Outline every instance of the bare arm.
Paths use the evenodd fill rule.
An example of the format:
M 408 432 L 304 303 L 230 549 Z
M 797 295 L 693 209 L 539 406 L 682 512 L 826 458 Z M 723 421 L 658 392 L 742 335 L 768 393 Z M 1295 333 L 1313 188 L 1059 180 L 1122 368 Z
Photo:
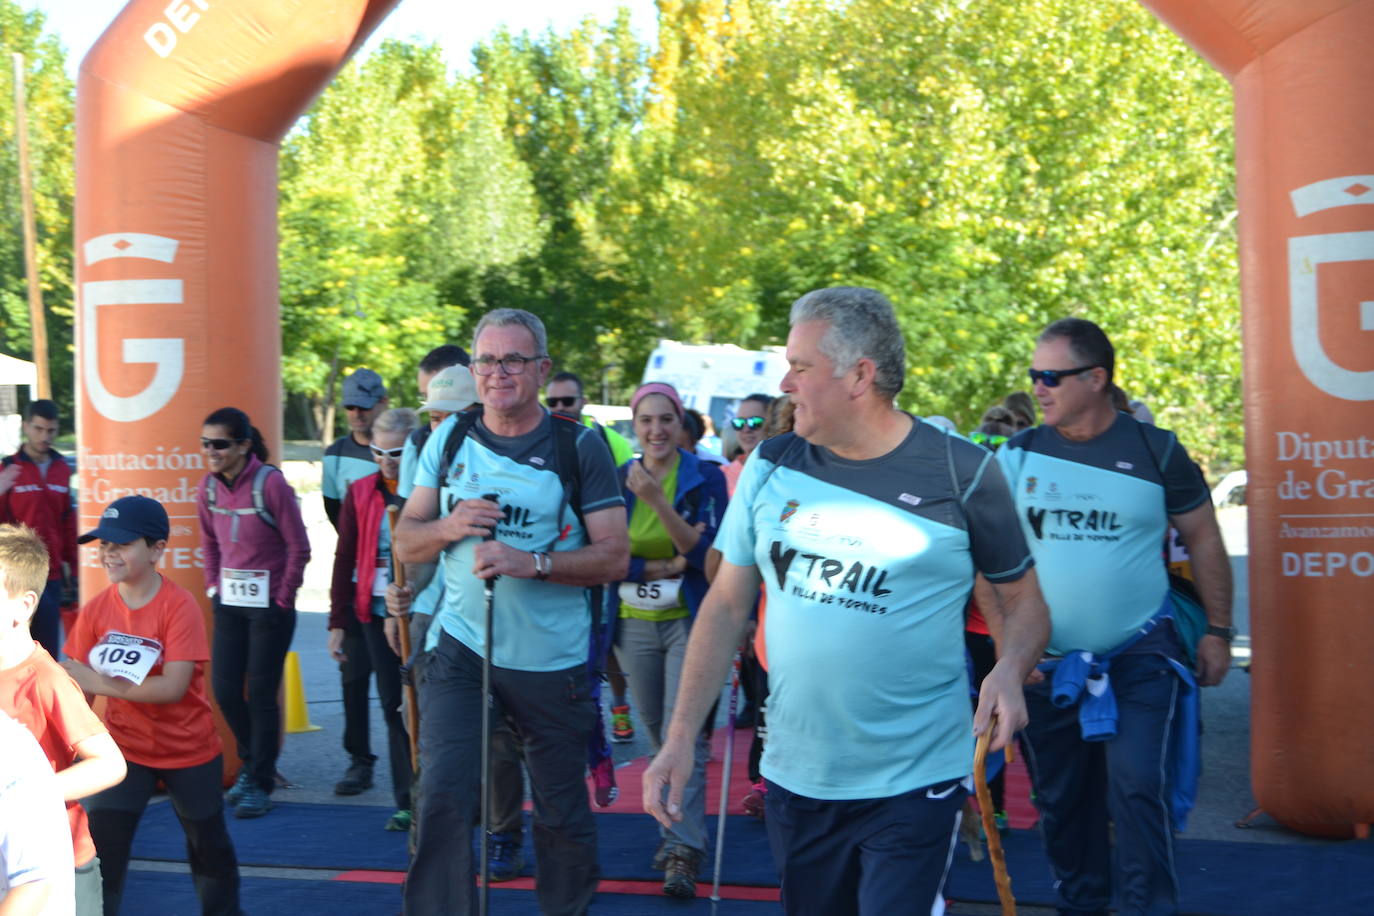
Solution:
M 741 567 L 722 560 L 715 580 L 701 604 L 693 624 L 680 680 L 676 706 L 664 745 L 644 775 L 644 809 L 666 826 L 681 818 L 682 794 L 692 767 L 694 739 L 719 694 L 734 653 L 741 643 L 759 592 L 760 576 L 756 566 Z M 666 805 L 663 797 L 665 787 L 668 791 Z
M 999 721 L 989 746 L 993 751 L 1008 745 L 1015 732 L 1023 728 L 1028 721 L 1024 698 L 1023 685 L 1042 657 L 1050 635 L 1049 613 L 1040 590 L 1036 570 L 1032 568 L 1020 579 L 1005 583 L 986 583 L 994 598 L 985 608 L 980 599 L 980 607 L 992 631 L 995 625 L 1001 636 L 998 640 L 999 658 L 992 671 L 984 679 L 974 720 L 975 734 L 982 734 L 994 713 Z
M 124 779 L 127 769 L 124 757 L 109 734 L 105 733 L 88 737 L 74 746 L 78 760 L 70 766 L 56 772 L 57 783 L 65 801 L 80 800 L 119 783 Z
M 1171 523 L 1178 529 L 1188 549 L 1196 582 L 1209 625 L 1229 628 L 1232 618 L 1233 582 L 1230 563 L 1211 501 L 1205 501 L 1198 507 L 1182 514 L 1170 516 Z M 1230 643 L 1219 636 L 1204 635 L 1197 646 L 1198 678 L 1201 686 L 1215 686 L 1221 683 L 1229 670 L 1231 659 Z
M 135 702 L 158 704 L 168 704 L 180 701 L 188 688 L 194 673 L 196 663 L 191 661 L 173 661 L 165 663 L 162 674 L 148 677 L 140 684 L 135 685 L 131 681 L 101 675 L 86 665 L 68 658 L 60 664 L 69 673 L 86 694 L 115 697 Z
M 577 586 L 591 586 L 624 579 L 629 562 L 629 550 L 626 517 L 622 506 L 613 506 L 587 514 L 584 520 L 588 541 L 587 545 L 572 551 L 562 551 L 549 554 L 550 569 L 547 579 L 557 584 Z M 536 574 L 534 556 L 529 552 L 495 540 L 476 545 L 474 571 L 479 578 L 487 579 L 493 576 L 510 576 L 518 578 L 534 578 Z
M 52 887 L 52 882 L 48 880 L 36 880 L 9 888 L 4 897 L 0 899 L 0 916 L 41 916 L 45 911 Z
M 485 537 L 501 519 L 502 511 L 496 503 L 479 499 L 462 500 L 448 516 L 439 517 L 439 491 L 433 487 L 417 486 L 403 508 L 396 529 L 395 551 L 398 558 L 405 563 L 420 563 L 433 562 L 442 550 L 452 543 L 467 537 Z

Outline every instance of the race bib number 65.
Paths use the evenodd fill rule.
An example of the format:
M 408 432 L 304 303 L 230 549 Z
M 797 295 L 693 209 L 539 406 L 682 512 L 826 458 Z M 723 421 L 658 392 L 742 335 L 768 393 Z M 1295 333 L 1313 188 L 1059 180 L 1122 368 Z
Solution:
M 141 685 L 161 657 L 163 648 L 160 642 L 154 639 L 111 631 L 104 636 L 92 649 L 88 657 L 91 668 L 98 673 L 109 677 L 126 679 L 137 685 Z

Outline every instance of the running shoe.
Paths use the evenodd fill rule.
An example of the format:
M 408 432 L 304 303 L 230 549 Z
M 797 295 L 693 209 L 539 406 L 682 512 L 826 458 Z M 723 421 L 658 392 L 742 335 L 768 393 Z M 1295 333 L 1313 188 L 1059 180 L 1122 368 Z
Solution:
M 232 787 L 226 792 L 225 799 L 227 804 L 232 807 L 236 806 L 239 802 L 243 794 L 245 789 L 251 785 L 251 780 L 246 768 L 241 769 Z
M 242 819 L 256 818 L 263 816 L 271 810 L 273 805 L 269 795 L 254 783 L 245 787 L 234 810 L 234 817 Z
M 690 899 L 696 897 L 696 885 L 701 855 L 687 846 L 677 846 L 669 852 L 665 867 L 665 876 L 663 886 L 663 893 L 669 896 L 686 899 Z
M 373 776 L 374 763 L 366 758 L 355 757 L 343 777 L 335 786 L 334 793 L 341 796 L 351 796 L 361 794 L 374 786 Z
M 385 825 L 384 829 L 388 831 L 398 832 L 409 831 L 411 827 L 413 818 L 411 809 L 399 809 L 389 818 Z
M 746 815 L 752 816 L 761 820 L 765 818 L 765 799 L 767 791 L 766 784 L 761 780 L 754 783 L 750 791 L 743 799 L 741 804 Z
M 619 792 L 616 782 L 613 758 L 607 757 L 598 762 L 592 769 L 592 775 L 594 786 L 594 800 L 597 807 L 602 808 L 608 807 L 617 800 Z
M 630 706 L 626 705 L 611 706 L 612 734 L 612 742 L 617 743 L 628 743 L 634 740 L 635 732 L 630 716 Z
M 501 833 L 491 833 L 488 838 L 488 865 L 490 881 L 496 883 L 509 881 L 518 878 L 524 865 L 521 843 L 512 835 Z
M 997 831 L 1002 838 L 1006 838 L 1009 834 L 1009 821 L 1007 812 L 1003 810 L 994 812 L 994 823 Z

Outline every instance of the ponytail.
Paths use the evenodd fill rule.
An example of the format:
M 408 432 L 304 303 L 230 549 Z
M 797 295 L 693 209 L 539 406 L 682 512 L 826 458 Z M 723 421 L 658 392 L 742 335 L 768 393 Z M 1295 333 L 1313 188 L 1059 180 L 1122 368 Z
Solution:
M 264 464 L 268 464 L 269 452 L 259 430 L 254 426 L 250 426 L 250 452 L 259 459 L 258 460 Z

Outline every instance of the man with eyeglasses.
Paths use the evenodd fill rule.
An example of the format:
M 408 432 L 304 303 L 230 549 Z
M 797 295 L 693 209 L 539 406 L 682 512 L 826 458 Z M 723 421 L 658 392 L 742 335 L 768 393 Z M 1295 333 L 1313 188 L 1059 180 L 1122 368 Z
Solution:
M 1196 685 L 1219 685 L 1230 667 L 1231 571 L 1203 474 L 1171 432 L 1141 423 L 1113 407 L 1114 349 L 1104 332 L 1089 320 L 1067 317 L 1048 326 L 1039 336 L 1029 373 L 1045 422 L 1015 436 L 996 453 L 1013 489 L 1022 528 L 1037 565 L 1052 620 L 1049 654 L 1025 689 L 1031 723 L 1026 731 L 1046 847 L 1057 877 L 1060 913 L 1106 914 L 1115 893 L 1119 913 L 1177 914 L 1179 896 L 1172 837 L 1191 805 L 1187 754 L 1196 736 Z M 1208 625 L 1195 646 L 1183 644 L 1162 551 L 1170 523 L 1181 532 L 1190 549 Z M 1074 693 L 1085 676 L 1088 689 Z
M 323 459 L 321 491 L 327 516 L 337 532 L 343 501 L 352 483 L 377 472 L 377 465 L 370 447 L 373 420 L 389 407 L 389 399 L 381 377 L 372 370 L 362 367 L 346 377 L 341 388 L 350 431 L 326 448 Z M 351 760 L 343 777 L 335 785 L 334 793 L 345 796 L 357 795 L 373 787 L 373 770 L 376 758 L 371 751 L 368 700 L 372 669 L 362 628 L 357 620 L 350 620 L 345 630 L 341 647 L 333 656 L 339 664 L 345 723 L 343 745 Z
M 780 386 L 794 405 L 794 431 L 760 443 L 745 466 L 715 541 L 723 560 L 695 619 L 667 740 L 644 776 L 644 807 L 666 826 L 679 819 L 696 735 L 715 700 L 763 583 L 767 593 L 766 629 L 770 687 L 768 737 L 761 760 L 769 841 L 781 879 L 783 909 L 792 916 L 940 912 L 960 809 L 972 782 L 974 736 L 999 715 L 991 746 L 1001 749 L 1026 719 L 1021 684 L 1040 656 L 1049 627 L 1024 539 L 1011 520 L 1012 500 L 991 453 L 895 407 L 906 373 L 903 337 L 890 301 L 872 289 L 836 288 L 809 292 L 792 305 L 786 355 L 790 367 Z M 971 709 L 962 638 L 964 610 L 976 570 L 987 576 L 1007 610 L 1001 659 L 984 681 L 976 717 Z
M 552 376 L 545 391 L 546 404 L 551 411 L 569 417 L 583 425 L 598 431 L 608 446 L 618 467 L 633 458 L 634 450 L 628 440 L 614 430 L 604 426 L 582 412 L 587 402 L 582 381 L 578 375 L 569 371 L 562 371 Z
M 592 618 L 585 589 L 624 577 L 629 560 L 625 513 L 612 457 L 599 435 L 550 416 L 538 399 L 551 367 L 543 323 L 527 310 L 499 309 L 484 315 L 475 329 L 472 366 L 483 410 L 450 454 L 449 438 L 460 418 L 447 418 L 422 450 L 414 488 L 397 529 L 396 552 L 404 562 L 427 562 L 441 556 L 446 595 L 426 641 L 430 653 L 420 700 L 421 783 L 417 847 L 402 894 L 406 914 L 470 914 L 477 906 L 470 830 L 479 810 L 483 655 L 488 651 L 484 589 L 492 582 L 494 619 L 491 643 L 493 712 L 511 723 L 524 742 L 534 801 L 534 842 L 538 877 L 536 891 L 541 913 L 578 915 L 587 909 L 598 884 L 596 829 L 585 784 L 587 741 L 596 720 L 586 665 Z M 560 453 L 578 469 L 560 468 Z M 576 477 L 576 488 L 565 486 L 565 478 Z

